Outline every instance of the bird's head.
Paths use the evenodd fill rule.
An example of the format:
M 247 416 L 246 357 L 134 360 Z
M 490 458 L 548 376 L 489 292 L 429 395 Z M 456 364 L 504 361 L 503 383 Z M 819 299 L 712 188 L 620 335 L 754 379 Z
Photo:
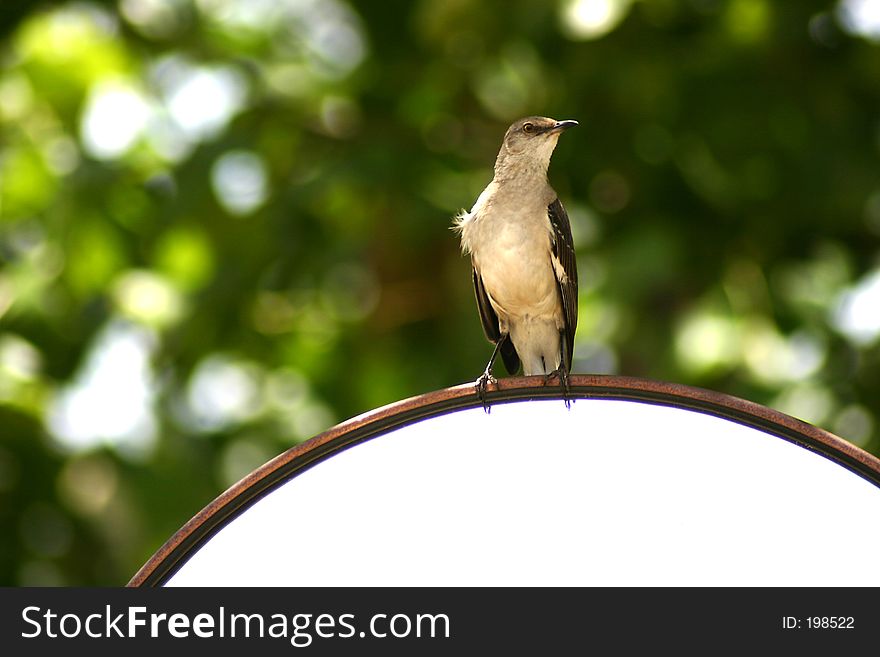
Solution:
M 559 135 L 565 130 L 579 124 L 574 120 L 568 120 L 558 121 L 551 118 L 536 116 L 519 119 L 511 125 L 506 132 L 496 165 L 496 172 L 500 165 L 504 167 L 521 167 L 532 169 L 536 167 L 546 172 L 549 162 L 558 140 Z

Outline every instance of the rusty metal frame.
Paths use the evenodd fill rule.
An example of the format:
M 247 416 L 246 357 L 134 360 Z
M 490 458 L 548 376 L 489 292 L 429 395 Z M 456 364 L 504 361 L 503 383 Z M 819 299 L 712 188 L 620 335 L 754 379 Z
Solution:
M 413 422 L 454 411 L 481 406 L 472 384 L 464 384 L 396 402 L 348 420 L 286 451 L 255 470 L 216 498 L 175 533 L 134 575 L 127 586 L 160 586 L 217 531 L 267 493 L 317 463 L 351 446 Z M 826 431 L 775 410 L 729 395 L 689 386 L 632 377 L 593 375 L 572 375 L 570 381 L 570 399 L 607 399 L 640 402 L 691 410 L 723 418 L 766 432 L 824 456 L 880 487 L 880 461 L 877 457 Z M 492 404 L 541 399 L 562 399 L 561 389 L 554 383 L 545 386 L 544 377 L 501 378 L 488 392 L 488 401 Z

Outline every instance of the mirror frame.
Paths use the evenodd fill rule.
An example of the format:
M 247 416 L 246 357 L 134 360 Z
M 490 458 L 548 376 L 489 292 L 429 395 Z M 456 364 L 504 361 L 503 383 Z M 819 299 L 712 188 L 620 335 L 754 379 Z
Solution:
M 253 471 L 217 497 L 177 531 L 138 571 L 127 584 L 131 587 L 161 586 L 220 529 L 265 495 L 312 466 L 354 445 L 377 437 L 391 430 L 432 417 L 481 405 L 472 382 L 401 400 L 347 420 L 287 450 Z M 602 399 L 648 403 L 708 414 L 759 430 L 820 454 L 880 487 L 880 459 L 843 439 L 824 430 L 780 412 L 730 395 L 690 386 L 640 378 L 609 375 L 571 375 L 569 399 Z M 542 376 L 500 378 L 488 391 L 487 399 L 490 404 L 565 398 L 556 382 L 546 385 Z

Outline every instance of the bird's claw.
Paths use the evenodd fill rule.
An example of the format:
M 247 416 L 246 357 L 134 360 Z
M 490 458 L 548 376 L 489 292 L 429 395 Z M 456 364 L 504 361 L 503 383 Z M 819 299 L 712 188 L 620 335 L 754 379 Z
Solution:
M 570 409 L 571 404 L 569 374 L 567 370 L 564 366 L 560 366 L 560 367 L 545 375 L 544 385 L 547 386 L 552 378 L 558 378 L 563 391 L 564 402 L 567 409 Z
M 493 375 L 487 370 L 476 380 L 475 385 L 476 391 L 486 413 L 490 414 L 491 408 L 487 400 L 487 389 L 489 384 L 496 385 L 497 381 Z

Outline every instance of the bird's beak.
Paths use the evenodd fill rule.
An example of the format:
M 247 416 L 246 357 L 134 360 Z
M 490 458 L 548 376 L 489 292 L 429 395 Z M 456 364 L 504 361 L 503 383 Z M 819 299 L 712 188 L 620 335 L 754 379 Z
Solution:
M 569 128 L 579 125 L 578 121 L 574 120 L 564 120 L 562 121 L 557 121 L 551 129 L 552 132 L 561 132 Z

